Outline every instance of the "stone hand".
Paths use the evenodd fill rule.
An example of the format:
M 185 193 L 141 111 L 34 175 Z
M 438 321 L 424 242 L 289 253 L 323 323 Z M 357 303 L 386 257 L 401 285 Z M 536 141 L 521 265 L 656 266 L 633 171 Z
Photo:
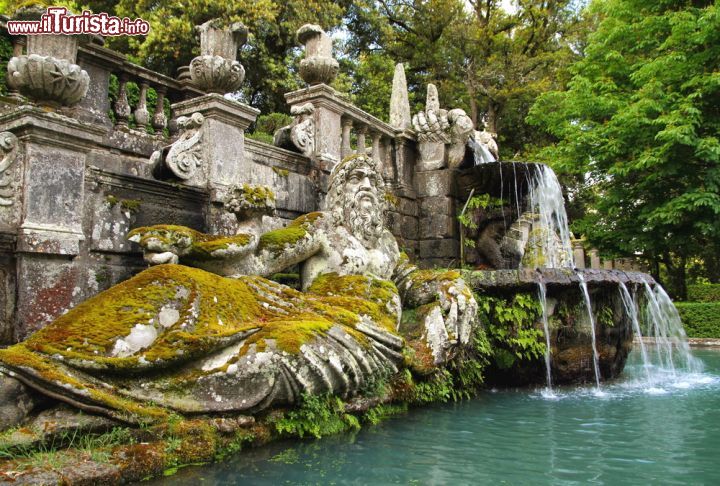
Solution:
M 137 243 L 142 247 L 145 261 L 151 265 L 170 263 L 178 263 L 179 257 L 188 254 L 195 239 L 195 231 L 181 226 L 159 225 L 155 226 L 138 228 L 129 233 L 128 238 L 131 241 Z
M 478 305 L 470 289 L 462 278 L 449 280 L 444 280 L 440 282 L 438 294 L 438 300 L 442 309 L 444 318 L 444 326 L 447 333 L 450 344 L 468 345 L 471 333 L 477 315 Z
M 418 139 L 421 141 L 444 143 L 449 143 L 450 137 L 448 131 L 450 127 L 447 110 L 441 109 L 436 111 L 431 109 L 425 111 L 421 111 L 414 115 L 412 119 L 412 123 L 415 130 L 418 134 Z

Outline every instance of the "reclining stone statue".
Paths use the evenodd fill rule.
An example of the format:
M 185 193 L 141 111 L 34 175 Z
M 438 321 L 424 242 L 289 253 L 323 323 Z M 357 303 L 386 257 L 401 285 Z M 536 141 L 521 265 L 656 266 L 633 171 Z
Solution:
M 0 429 L 20 422 L 32 408 L 28 395 L 44 395 L 87 411 L 132 423 L 159 420 L 171 413 L 254 413 L 279 405 L 295 403 L 302 395 L 331 393 L 348 399 L 404 368 L 422 376 L 444 366 L 469 343 L 476 321 L 477 302 L 459 274 L 453 271 L 421 271 L 411 265 L 384 224 L 385 200 L 384 184 L 372 159 L 362 155 L 346 158 L 332 172 L 324 211 L 304 215 L 285 228 L 257 235 L 249 224 L 248 233 L 227 237 L 210 236 L 181 226 L 158 226 L 134 229 L 130 237 L 142 246 L 150 263 L 159 263 L 79 305 L 21 343 L 0 351 L 0 389 L 7 391 L 0 398 Z M 293 265 L 300 265 L 302 292 L 264 278 Z M 402 308 L 417 308 L 411 323 L 401 320 Z

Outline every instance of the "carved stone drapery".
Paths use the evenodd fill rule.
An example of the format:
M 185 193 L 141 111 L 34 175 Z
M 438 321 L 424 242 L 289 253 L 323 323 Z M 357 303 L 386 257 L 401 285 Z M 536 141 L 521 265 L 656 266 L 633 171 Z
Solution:
M 290 131 L 291 139 L 293 143 L 304 155 L 309 156 L 313 154 L 315 149 L 315 127 L 313 115 L 315 111 L 314 105 L 307 103 L 299 106 L 295 106 L 291 108 L 291 113 L 297 117 Z
M 315 151 L 315 123 L 314 118 L 315 108 L 313 104 L 308 102 L 304 104 L 291 107 L 291 114 L 296 117 L 290 125 L 280 128 L 274 135 L 273 143 L 277 146 L 292 150 L 297 150 L 307 156 L 311 156 Z
M 16 90 L 35 101 L 52 107 L 67 106 L 72 106 L 80 102 L 87 92 L 89 84 L 89 75 L 77 65 L 62 59 L 34 54 L 30 54 L 11 58 L 7 66 L 8 73 L 7 82 L 10 89 Z
M 201 128 L 204 121 L 203 115 L 199 113 L 195 113 L 189 117 L 180 117 L 177 122 L 179 127 L 182 132 L 178 140 L 173 143 L 168 152 L 165 162 L 166 167 L 178 178 L 184 180 L 188 180 L 194 175 L 198 168 L 202 166 L 202 155 L 201 148 L 202 132 Z
M 0 206 L 9 206 L 13 204 L 14 189 L 12 186 L 13 177 L 8 171 L 11 165 L 15 162 L 18 149 L 18 141 L 16 136 L 10 132 L 0 132 L 0 151 L 2 154 L 2 160 L 0 160 Z

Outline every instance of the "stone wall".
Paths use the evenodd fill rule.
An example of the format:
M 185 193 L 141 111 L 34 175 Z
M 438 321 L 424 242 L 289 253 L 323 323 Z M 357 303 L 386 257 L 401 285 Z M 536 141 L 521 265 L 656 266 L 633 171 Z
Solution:
M 135 227 L 159 224 L 176 224 L 215 234 L 234 234 L 237 229 L 236 217 L 222 208 L 234 185 L 268 185 L 276 195 L 276 213 L 263 219 L 264 230 L 279 228 L 300 215 L 321 208 L 330 171 L 341 158 L 356 153 L 370 154 L 378 165 L 390 194 L 389 226 L 401 247 L 422 266 L 446 266 L 457 261 L 459 250 L 453 170 L 417 171 L 417 142 L 404 105 L 402 117 L 391 114 L 392 125 L 384 122 L 352 105 L 326 84 L 318 83 L 285 95 L 296 122 L 288 128 L 290 141 L 298 142 L 290 150 L 246 139 L 245 132 L 259 114 L 254 108 L 199 89 L 184 71 L 175 80 L 130 63 L 123 55 L 103 47 L 100 39 L 86 38 L 77 43 L 57 35 L 44 43 L 28 43 L 22 37 L 13 37 L 14 55 L 27 60 L 35 53 L 60 66 L 67 61 L 78 69 L 67 75 L 67 85 L 79 89 L 86 83 L 86 93 L 78 100 L 68 95 L 59 101 L 27 89 L 30 78 L 9 87 L 9 96 L 0 98 L 0 135 L 3 161 L 0 165 L 0 345 L 21 340 L 72 307 L 145 268 L 139 248 L 125 237 Z M 185 178 L 166 170 L 169 148 L 180 141 L 190 142 L 188 130 L 196 130 L 202 140 L 187 152 L 199 161 L 192 175 Z M 75 54 L 66 59 L 56 59 L 48 48 L 59 45 Z M 182 125 L 182 117 L 201 114 L 204 121 Z M 155 106 L 150 106 L 148 93 L 154 90 L 158 97 Z M 407 83 L 396 83 L 402 92 L 407 99 Z M 140 90 L 137 98 L 129 96 L 131 88 Z

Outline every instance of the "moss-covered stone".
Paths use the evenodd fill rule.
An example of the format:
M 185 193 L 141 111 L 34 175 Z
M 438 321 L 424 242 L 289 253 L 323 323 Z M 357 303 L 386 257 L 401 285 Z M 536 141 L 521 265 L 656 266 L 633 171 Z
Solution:
M 309 213 L 298 218 L 291 223 L 286 227 L 264 233 L 260 238 L 258 250 L 265 250 L 274 253 L 282 252 L 286 246 L 295 244 L 302 239 L 308 236 L 308 232 L 317 219 L 322 217 L 324 213 L 318 212 Z

